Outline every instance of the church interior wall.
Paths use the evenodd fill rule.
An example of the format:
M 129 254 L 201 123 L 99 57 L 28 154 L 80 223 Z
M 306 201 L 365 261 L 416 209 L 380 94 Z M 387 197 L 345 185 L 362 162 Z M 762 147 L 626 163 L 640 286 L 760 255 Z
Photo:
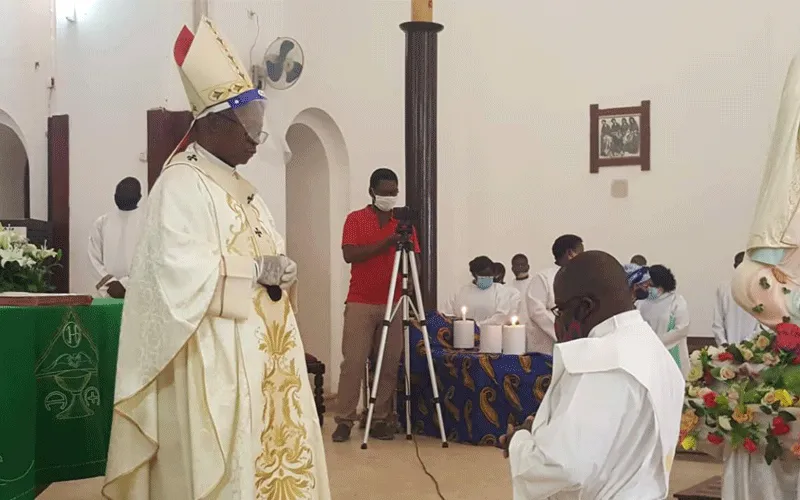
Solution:
M 0 104 L 0 123 L 12 126 L 26 147 L 30 163 L 30 189 L 31 217 L 47 220 L 47 119 L 52 95 L 49 89 L 50 79 L 54 74 L 53 60 L 51 0 L 0 1 Z
M 569 232 L 582 235 L 588 248 L 602 248 L 625 260 L 637 252 L 674 270 L 693 317 L 692 335 L 708 335 L 716 285 L 730 276 L 732 255 L 744 245 L 783 80 L 792 54 L 800 49 L 800 6 L 785 0 L 732 8 L 722 1 L 653 3 L 634 2 L 590 3 L 514 2 L 510 4 L 437 0 L 434 18 L 446 26 L 439 38 L 439 303 L 467 280 L 467 261 L 482 253 L 507 263 L 516 252 L 528 252 L 534 269 L 551 265 L 550 246 L 556 235 Z M 0 79 L 0 107 L 18 120 L 30 148 L 32 216 L 46 215 L 46 150 L 47 82 L 57 61 L 54 113 L 71 114 L 72 287 L 79 292 L 92 289 L 85 244 L 93 219 L 111 208 L 114 183 L 128 174 L 145 180 L 145 113 L 148 108 L 182 109 L 186 106 L 170 50 L 180 24 L 192 22 L 192 2 L 181 0 L 77 0 L 79 16 L 74 24 L 57 14 L 57 39 L 50 43 L 49 0 L 1 3 L 0 59 L 5 77 Z M 271 133 L 284 136 L 296 114 L 311 106 L 333 116 L 346 141 L 350 158 L 350 209 L 366 205 L 369 172 L 385 164 L 402 174 L 404 162 L 403 88 L 404 34 L 397 26 L 409 18 L 408 2 L 289 0 L 209 0 L 210 12 L 244 58 L 257 60 L 276 36 L 293 36 L 305 50 L 306 70 L 298 85 L 284 92 L 270 91 Z M 602 168 L 599 174 L 589 174 L 589 104 L 599 103 L 600 108 L 636 105 L 642 100 L 651 100 L 651 172 L 641 172 L 635 167 Z M 244 172 L 260 187 L 282 232 L 286 222 L 284 165 L 260 158 Z M 610 197 L 610 185 L 615 178 L 629 181 L 629 196 L 623 200 Z

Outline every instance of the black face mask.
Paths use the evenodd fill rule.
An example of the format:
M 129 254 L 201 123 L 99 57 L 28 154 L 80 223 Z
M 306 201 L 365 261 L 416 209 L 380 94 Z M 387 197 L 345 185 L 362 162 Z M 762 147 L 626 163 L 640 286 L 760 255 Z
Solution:
M 141 198 L 140 196 L 132 197 L 119 195 L 115 195 L 115 202 L 118 208 L 123 211 L 131 211 L 136 209 Z
M 637 301 L 641 300 L 645 300 L 647 299 L 649 295 L 647 289 L 637 288 L 634 293 L 635 293 L 635 297 Z

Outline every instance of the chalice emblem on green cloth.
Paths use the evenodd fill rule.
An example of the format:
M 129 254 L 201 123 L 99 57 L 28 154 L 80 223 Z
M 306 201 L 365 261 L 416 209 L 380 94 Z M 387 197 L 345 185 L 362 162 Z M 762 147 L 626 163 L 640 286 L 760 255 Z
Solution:
M 48 346 L 37 362 L 36 368 L 37 390 L 40 396 L 40 403 L 48 412 L 55 413 L 55 419 L 62 420 L 85 418 L 94 415 L 93 407 L 100 406 L 100 394 L 98 388 L 98 350 L 91 336 L 87 334 L 74 311 L 70 309 L 66 314 L 60 326 L 53 336 Z

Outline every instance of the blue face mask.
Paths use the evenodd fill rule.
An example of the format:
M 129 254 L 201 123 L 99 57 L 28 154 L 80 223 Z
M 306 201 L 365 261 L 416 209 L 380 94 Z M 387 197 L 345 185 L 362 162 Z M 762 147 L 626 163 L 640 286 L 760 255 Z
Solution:
M 485 290 L 491 287 L 494 282 L 494 277 L 490 276 L 478 276 L 475 283 L 478 288 L 482 290 Z
M 653 300 L 657 299 L 661 295 L 659 290 L 658 289 L 654 287 L 650 287 L 649 289 L 648 287 L 648 298 L 649 300 Z

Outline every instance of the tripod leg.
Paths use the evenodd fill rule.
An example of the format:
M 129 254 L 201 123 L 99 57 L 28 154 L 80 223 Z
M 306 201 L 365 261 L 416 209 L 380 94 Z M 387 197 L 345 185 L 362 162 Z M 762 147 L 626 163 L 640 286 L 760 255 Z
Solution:
M 403 299 L 402 311 L 404 339 L 404 364 L 405 400 L 406 440 L 412 440 L 411 427 L 411 399 L 410 368 L 411 358 L 410 354 L 412 347 L 410 343 L 410 325 L 409 304 L 410 296 L 408 286 L 408 282 L 409 262 L 408 255 L 405 251 L 402 258 L 403 272 Z
M 388 332 L 389 327 L 392 321 L 394 299 L 400 265 L 402 251 L 398 248 L 395 255 L 388 296 L 381 334 L 378 352 L 376 357 L 375 372 L 369 402 L 366 425 L 361 449 L 366 449 L 371 428 L 376 398 L 380 380 L 380 376 Z
M 417 312 L 422 316 L 419 320 L 421 324 L 427 362 L 438 420 L 441 436 L 443 448 L 447 448 L 448 444 L 443 419 L 440 400 L 433 362 L 424 308 L 416 263 L 415 255 L 412 251 L 408 251 L 409 261 L 412 280 L 414 288 L 414 294 Z

